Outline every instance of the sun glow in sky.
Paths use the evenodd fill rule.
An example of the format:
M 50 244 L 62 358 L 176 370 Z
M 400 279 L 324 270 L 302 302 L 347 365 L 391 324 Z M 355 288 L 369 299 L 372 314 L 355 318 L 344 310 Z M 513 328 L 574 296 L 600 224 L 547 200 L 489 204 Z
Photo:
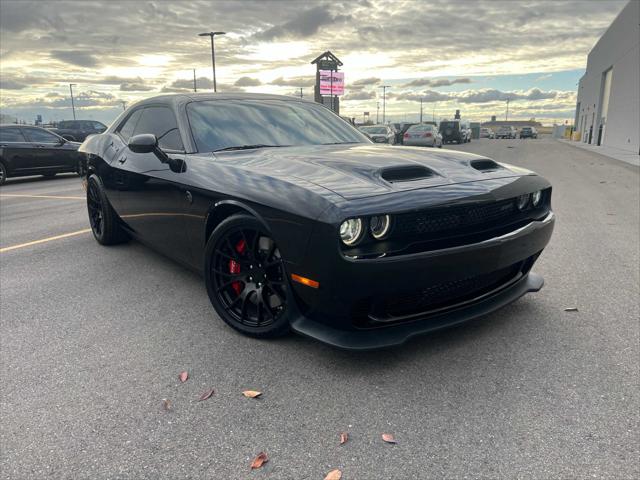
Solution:
M 3 115 L 32 122 L 38 113 L 47 121 L 71 117 L 68 83 L 73 83 L 80 116 L 110 122 L 122 111 L 122 101 L 129 103 L 161 93 L 192 91 L 195 68 L 199 91 L 212 88 L 210 40 L 198 36 L 199 31 L 224 30 L 228 34 L 216 38 L 216 71 L 219 91 L 241 91 L 297 95 L 312 96 L 315 68 L 309 61 L 329 49 L 343 61 L 347 90 L 341 102 L 341 113 L 360 118 L 365 110 L 374 115 L 382 95 L 381 84 L 389 85 L 386 109 L 389 120 L 416 120 L 421 98 L 426 112 L 436 110 L 438 117 L 450 117 L 457 108 L 471 120 L 487 120 L 493 115 L 504 116 L 506 98 L 510 99 L 510 118 L 535 118 L 549 124 L 573 119 L 577 82 L 584 71 L 587 54 L 625 4 L 627 0 L 507 1 L 393 0 L 281 1 L 140 1 L 82 2 L 82 9 L 77 2 L 0 0 L 0 106 Z

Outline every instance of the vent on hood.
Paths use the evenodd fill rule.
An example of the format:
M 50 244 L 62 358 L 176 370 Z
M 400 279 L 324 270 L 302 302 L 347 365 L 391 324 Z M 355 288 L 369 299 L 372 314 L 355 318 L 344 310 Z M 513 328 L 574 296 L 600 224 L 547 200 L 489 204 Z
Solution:
M 381 173 L 381 178 L 391 183 L 398 182 L 416 181 L 434 176 L 434 172 L 428 168 L 420 165 L 413 166 L 406 166 L 386 168 Z
M 489 159 L 481 159 L 479 160 L 473 160 L 470 162 L 470 166 L 475 169 L 479 171 L 493 171 L 504 168 L 494 161 Z

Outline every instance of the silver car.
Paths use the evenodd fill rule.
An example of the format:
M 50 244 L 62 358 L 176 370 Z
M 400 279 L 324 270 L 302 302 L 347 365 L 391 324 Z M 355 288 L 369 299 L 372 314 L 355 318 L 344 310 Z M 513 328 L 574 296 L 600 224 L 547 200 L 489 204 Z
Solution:
M 435 125 L 429 124 L 417 124 L 410 127 L 405 133 L 403 139 L 403 144 L 411 146 L 427 146 L 442 148 L 442 136 Z
M 396 139 L 395 130 L 387 125 L 375 125 L 373 126 L 365 126 L 359 127 L 359 130 L 364 133 L 376 143 L 381 143 L 396 144 Z

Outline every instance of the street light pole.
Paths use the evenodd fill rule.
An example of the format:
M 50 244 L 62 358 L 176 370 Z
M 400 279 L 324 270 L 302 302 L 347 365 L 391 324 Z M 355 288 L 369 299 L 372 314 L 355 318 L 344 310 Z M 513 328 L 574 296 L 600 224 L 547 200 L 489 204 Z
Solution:
M 378 87 L 383 89 L 383 122 L 382 122 L 384 125 L 386 118 L 386 89 L 390 87 L 391 86 L 385 85 Z
M 379 112 L 380 106 L 379 102 L 377 102 L 376 119 L 376 124 L 379 124 Z
M 212 67 L 214 92 L 217 92 L 216 76 L 215 63 L 215 56 L 214 37 L 217 35 L 223 35 L 227 32 L 215 31 L 217 32 L 208 32 L 200 33 L 199 36 L 210 36 L 211 40 Z
M 75 106 L 74 103 L 73 92 L 72 87 L 77 85 L 75 84 L 71 83 L 69 84 L 71 100 L 72 105 L 73 119 L 76 120 Z
M 420 123 L 424 122 L 423 121 L 423 100 L 424 99 L 420 98 Z
M 196 71 L 197 70 L 193 69 L 193 86 L 194 92 L 197 92 L 196 72 Z
M 506 104 L 506 114 L 505 121 L 508 121 L 509 105 L 510 100 L 508 98 L 506 101 L 507 106 Z

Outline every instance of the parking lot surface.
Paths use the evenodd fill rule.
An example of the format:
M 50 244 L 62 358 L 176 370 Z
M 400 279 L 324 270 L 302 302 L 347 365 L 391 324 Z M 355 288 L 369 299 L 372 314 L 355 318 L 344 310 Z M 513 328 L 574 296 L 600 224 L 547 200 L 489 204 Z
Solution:
M 452 148 L 478 153 L 535 170 L 552 181 L 557 230 L 535 269 L 545 277 L 546 287 L 489 316 L 457 328 L 413 340 L 401 348 L 360 354 L 340 351 L 294 335 L 274 341 L 259 341 L 238 335 L 215 316 L 200 277 L 135 242 L 108 248 L 96 244 L 89 231 L 81 181 L 75 176 L 10 180 L 0 190 L 0 478 L 113 478 L 320 479 L 335 467 L 343 471 L 343 479 L 492 478 L 639 478 L 639 432 L 639 172 L 637 168 L 546 138 L 535 140 L 481 140 Z M 250 471 L 250 461 L 263 450 L 270 459 L 262 469 Z M 250 389 L 264 392 L 259 399 L 246 399 L 240 392 Z M 381 433 L 393 433 L 398 444 L 383 443 Z M 213 387 L 212 397 L 199 403 L 201 393 Z M 349 442 L 339 445 L 339 432 L 349 432 Z M 177 375 L 186 369 L 191 377 L 181 384 Z

